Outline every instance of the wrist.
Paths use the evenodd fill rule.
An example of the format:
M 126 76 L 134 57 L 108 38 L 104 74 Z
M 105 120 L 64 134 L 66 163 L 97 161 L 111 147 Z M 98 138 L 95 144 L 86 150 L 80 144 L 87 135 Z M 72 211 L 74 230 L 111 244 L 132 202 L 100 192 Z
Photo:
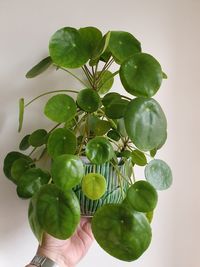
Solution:
M 58 266 L 59 267 L 75 267 L 73 266 L 69 266 L 65 261 L 63 257 L 53 250 L 49 249 L 48 249 L 44 247 L 40 247 L 39 245 L 37 252 L 37 255 L 44 256 L 55 262 Z

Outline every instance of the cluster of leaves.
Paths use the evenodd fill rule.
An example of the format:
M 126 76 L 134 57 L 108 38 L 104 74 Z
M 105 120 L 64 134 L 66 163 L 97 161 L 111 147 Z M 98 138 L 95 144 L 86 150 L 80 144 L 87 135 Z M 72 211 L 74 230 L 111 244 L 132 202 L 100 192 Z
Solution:
M 79 91 L 69 89 L 46 92 L 25 104 L 24 99 L 20 99 L 19 126 L 19 132 L 23 123 L 24 109 L 37 99 L 45 95 L 54 94 L 47 102 L 44 107 L 44 113 L 48 119 L 56 123 L 50 131 L 39 129 L 25 136 L 20 143 L 19 147 L 21 151 L 33 149 L 28 155 L 18 151 L 10 152 L 6 157 L 4 163 L 4 174 L 17 185 L 17 195 L 23 199 L 31 198 L 29 208 L 29 219 L 31 228 L 40 241 L 44 231 L 60 239 L 65 239 L 71 236 L 79 223 L 80 215 L 80 207 L 79 202 L 73 190 L 76 185 L 81 184 L 83 192 L 89 199 L 94 200 L 101 198 L 104 194 L 106 189 L 106 179 L 99 173 L 90 173 L 85 175 L 84 165 L 81 157 L 87 157 L 92 164 L 103 164 L 109 161 L 116 174 L 121 185 L 121 179 L 125 179 L 130 184 L 122 203 L 104 205 L 95 214 L 92 221 L 92 230 L 97 241 L 103 249 L 113 256 L 122 260 L 129 261 L 137 259 L 149 246 L 151 239 L 151 231 L 150 222 L 157 203 L 157 190 L 165 190 L 172 184 L 172 174 L 169 166 L 162 160 L 154 158 L 158 149 L 164 145 L 167 137 L 167 122 L 163 110 L 157 101 L 153 97 L 161 86 L 162 79 L 166 77 L 158 61 L 152 56 L 142 51 L 140 43 L 131 33 L 120 31 L 110 31 L 103 35 L 97 28 L 91 27 L 82 28 L 78 30 L 70 27 L 65 27 L 54 33 L 49 42 L 49 56 L 41 61 L 26 74 L 26 78 L 33 78 L 52 66 L 59 70 L 65 71 L 76 79 L 82 84 L 83 88 Z M 115 92 L 109 92 L 114 82 L 114 78 L 118 73 L 124 89 L 133 97 L 128 97 Z M 51 169 L 47 171 L 36 167 L 37 163 L 46 153 L 51 159 Z M 145 166 L 144 174 L 146 180 L 136 181 L 133 170 L 135 165 Z M 82 69 L 86 81 L 77 76 L 69 69 Z M 124 164 L 126 168 L 126 176 L 122 175 L 119 170 L 119 164 Z M 114 73 L 109 70 L 113 62 L 118 68 Z M 31 157 L 37 150 L 41 151 L 40 156 L 35 158 Z M 68 93 L 76 94 L 73 99 Z

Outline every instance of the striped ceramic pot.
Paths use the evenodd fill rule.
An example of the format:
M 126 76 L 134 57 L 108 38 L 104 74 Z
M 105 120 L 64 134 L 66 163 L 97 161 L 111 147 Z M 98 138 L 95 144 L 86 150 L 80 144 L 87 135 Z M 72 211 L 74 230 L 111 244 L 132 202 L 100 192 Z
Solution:
M 85 170 L 85 174 L 92 173 L 98 173 L 104 176 L 106 180 L 107 186 L 106 192 L 105 193 L 100 199 L 96 200 L 91 200 L 84 195 L 81 188 L 81 185 L 79 185 L 74 188 L 74 192 L 75 192 L 78 198 L 80 203 L 81 213 L 82 216 L 93 216 L 97 209 L 105 204 L 110 203 L 118 203 L 122 201 L 123 199 L 123 195 L 120 187 L 120 183 L 122 183 L 122 186 L 125 193 L 128 187 L 128 183 L 123 179 L 120 181 L 116 171 L 112 165 L 108 162 L 100 165 L 96 165 L 91 163 L 85 158 L 83 158 L 84 166 Z M 125 169 L 124 165 L 119 165 L 118 167 L 121 174 L 125 176 Z

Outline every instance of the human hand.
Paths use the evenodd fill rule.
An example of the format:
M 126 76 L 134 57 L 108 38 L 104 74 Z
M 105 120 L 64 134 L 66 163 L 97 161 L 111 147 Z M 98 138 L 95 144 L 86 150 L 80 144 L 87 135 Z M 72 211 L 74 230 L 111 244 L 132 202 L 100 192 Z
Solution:
M 53 237 L 47 234 L 44 235 L 43 241 L 41 245 L 38 249 L 37 254 L 45 256 L 56 262 L 59 266 L 60 267 L 75 267 L 78 262 L 84 257 L 91 245 L 93 240 L 93 237 L 91 229 L 91 224 L 89 219 L 87 218 L 81 218 L 80 224 L 79 225 L 76 231 L 72 237 L 66 240 L 60 240 Z

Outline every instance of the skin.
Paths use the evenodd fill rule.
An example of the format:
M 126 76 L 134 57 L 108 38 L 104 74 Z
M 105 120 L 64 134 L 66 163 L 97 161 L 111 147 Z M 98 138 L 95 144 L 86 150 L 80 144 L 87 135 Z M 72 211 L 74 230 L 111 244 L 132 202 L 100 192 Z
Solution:
M 58 264 L 59 267 L 75 267 L 81 259 L 85 256 L 93 241 L 93 237 L 91 229 L 91 224 L 89 219 L 87 218 L 82 218 L 80 223 L 74 235 L 70 238 L 66 240 L 60 240 L 53 237 L 45 233 L 42 244 L 38 248 L 37 254 L 45 256 L 49 258 Z M 36 266 L 30 265 L 25 266 L 28 267 L 34 267 Z

